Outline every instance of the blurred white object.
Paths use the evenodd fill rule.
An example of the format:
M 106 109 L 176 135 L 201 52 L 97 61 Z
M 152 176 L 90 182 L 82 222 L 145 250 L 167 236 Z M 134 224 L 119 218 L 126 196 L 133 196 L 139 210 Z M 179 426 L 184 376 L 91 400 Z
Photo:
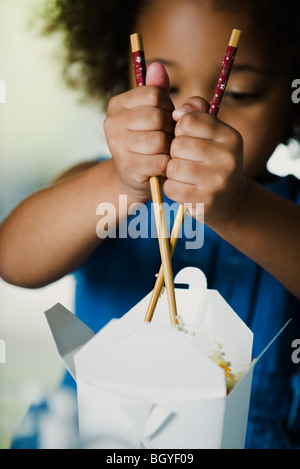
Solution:
M 5 104 L 6 102 L 6 85 L 4 80 L 2 79 L 0 79 L 0 103 Z
M 76 395 L 74 391 L 68 388 L 62 388 L 49 395 L 47 402 L 48 410 L 41 414 L 39 433 L 39 449 L 76 449 L 78 446 L 77 406 Z
M 280 176 L 286 176 L 292 174 L 300 179 L 300 145 L 297 139 L 291 139 L 288 141 L 288 145 L 280 144 L 277 147 L 268 162 L 267 165 L 268 170 L 273 174 Z

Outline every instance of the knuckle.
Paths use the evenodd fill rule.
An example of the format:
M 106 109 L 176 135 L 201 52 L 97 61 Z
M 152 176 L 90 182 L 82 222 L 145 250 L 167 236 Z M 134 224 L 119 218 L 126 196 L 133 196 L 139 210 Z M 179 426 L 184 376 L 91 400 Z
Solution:
M 222 157 L 224 161 L 224 165 L 226 169 L 226 174 L 230 175 L 231 174 L 236 170 L 237 164 L 236 160 L 233 154 L 229 151 L 225 151 L 222 153 Z
M 119 147 L 118 142 L 116 138 L 110 137 L 107 141 L 109 148 L 112 154 L 118 154 L 118 149 Z
M 157 132 L 156 134 L 155 132 L 155 136 L 153 139 L 153 151 L 156 153 L 160 153 L 161 150 L 163 146 L 163 136 L 162 132 Z
M 195 121 L 195 114 L 192 110 L 191 112 L 186 113 L 178 122 L 176 126 L 175 136 L 188 133 L 190 130 Z
M 198 96 L 195 96 L 191 98 L 191 103 L 193 103 L 199 112 L 204 112 L 204 113 L 208 111 L 209 105 L 207 101 L 202 97 Z
M 218 202 L 218 201 L 222 196 L 224 188 L 224 181 L 223 176 L 218 173 L 217 174 L 211 175 L 209 179 L 209 184 L 203 184 L 201 188 L 201 191 L 203 195 L 203 200 L 206 206 L 211 208 L 211 207 L 215 206 Z
M 209 107 L 209 105 L 207 101 L 202 97 L 200 97 L 200 103 L 201 111 L 203 112 L 207 112 Z
M 118 98 L 118 96 L 114 96 L 109 100 L 108 104 L 107 109 L 108 114 L 112 112 L 116 105 Z
M 181 152 L 183 137 L 181 136 L 179 136 L 174 138 L 171 144 L 170 151 L 170 155 L 173 157 L 179 156 Z
M 164 154 L 160 156 L 157 161 L 157 169 L 159 174 L 164 175 L 166 174 L 167 166 L 168 168 L 169 159 L 170 159 L 168 155 Z
M 159 129 L 163 127 L 164 123 L 164 119 L 163 114 L 161 110 L 157 108 L 155 108 L 152 112 L 151 116 L 153 121 L 153 124 L 155 129 Z
M 235 129 L 231 127 L 229 127 L 229 133 L 227 139 L 229 148 L 233 150 L 234 152 L 238 152 L 242 150 L 243 146 L 243 140 L 241 134 Z
M 154 148 L 156 152 L 160 153 L 164 153 L 165 151 L 169 151 L 170 145 L 170 139 L 168 135 L 166 133 L 162 132 L 157 132 L 156 135 L 154 142 Z
M 112 127 L 112 119 L 108 114 L 105 118 L 103 123 L 103 127 L 105 134 L 109 134 Z
M 243 144 L 243 142 L 241 134 L 235 129 L 233 129 L 232 136 L 232 142 L 234 146 L 234 148 L 241 148 Z
M 166 174 L 167 178 L 171 178 L 171 180 L 176 172 L 176 159 L 172 158 L 171 158 L 167 165 Z
M 176 196 L 177 194 L 178 196 L 178 192 L 176 189 L 176 182 L 170 179 L 166 179 L 166 180 L 164 183 L 163 189 L 167 197 L 168 197 L 171 199 L 175 200 Z
M 159 105 L 159 89 L 154 86 L 151 86 L 147 87 L 148 96 L 147 97 L 149 104 L 150 105 L 155 107 Z
M 218 177 L 216 176 L 215 176 L 210 178 L 210 183 L 208 188 L 206 184 L 204 184 L 202 188 L 201 187 L 204 198 L 204 202 L 206 206 L 210 208 L 214 206 L 219 196 L 221 189 L 221 183 Z
M 221 195 L 226 186 L 227 177 L 226 174 L 222 173 L 217 173 L 214 175 L 214 179 L 213 184 L 214 190 L 212 195 L 213 201 L 220 195 Z
M 215 200 L 215 194 L 210 192 L 206 195 L 206 196 L 204 200 L 204 202 L 205 206 L 210 208 L 213 207 Z
M 151 86 L 150 86 L 148 87 L 147 88 L 148 95 L 147 98 L 150 106 L 156 107 L 159 106 L 161 99 L 161 92 L 159 88 Z

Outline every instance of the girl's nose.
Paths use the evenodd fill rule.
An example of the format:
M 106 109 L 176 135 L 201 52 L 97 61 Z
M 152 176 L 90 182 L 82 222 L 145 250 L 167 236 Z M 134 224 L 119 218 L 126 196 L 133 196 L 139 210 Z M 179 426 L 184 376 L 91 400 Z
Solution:
M 196 83 L 192 88 L 191 86 L 191 91 L 190 89 L 191 95 L 189 96 L 194 96 L 204 98 L 206 101 L 210 102 L 212 96 L 209 96 L 209 94 L 205 87 L 201 86 L 201 83 Z
M 210 102 L 213 96 L 209 96 L 209 94 L 205 87 L 201 85 L 201 83 L 197 81 L 189 86 L 184 89 L 180 97 L 180 102 L 181 100 L 180 106 L 188 100 L 189 98 L 194 97 L 199 97 L 203 98 L 207 101 Z

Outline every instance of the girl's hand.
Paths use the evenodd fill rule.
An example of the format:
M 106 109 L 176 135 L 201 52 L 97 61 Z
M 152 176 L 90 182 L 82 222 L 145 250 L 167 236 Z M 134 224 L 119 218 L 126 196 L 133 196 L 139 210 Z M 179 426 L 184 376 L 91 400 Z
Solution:
M 150 198 L 149 176 L 165 176 L 167 165 L 169 161 L 170 144 L 174 136 L 174 129 L 175 123 L 172 117 L 174 107 L 169 95 L 169 79 L 166 71 L 162 64 L 154 63 L 149 66 L 146 78 L 146 86 L 137 87 L 115 97 L 109 103 L 107 116 L 104 123 L 104 129 L 108 145 L 114 162 L 119 190 L 131 195 L 136 201 L 143 202 Z
M 171 159 L 168 164 L 166 173 L 167 179 L 164 184 L 164 191 L 169 198 L 183 204 L 192 202 L 193 208 L 191 215 L 195 218 L 200 218 L 200 213 L 197 213 L 194 203 L 204 203 L 204 220 L 206 224 L 212 227 L 227 220 L 236 210 L 246 191 L 246 179 L 243 173 L 243 143 L 241 135 L 235 130 L 212 115 L 208 114 L 208 104 L 204 99 L 197 97 L 192 97 L 180 108 L 173 112 L 173 117 L 177 122 L 175 128 L 175 137 L 172 142 L 170 150 Z

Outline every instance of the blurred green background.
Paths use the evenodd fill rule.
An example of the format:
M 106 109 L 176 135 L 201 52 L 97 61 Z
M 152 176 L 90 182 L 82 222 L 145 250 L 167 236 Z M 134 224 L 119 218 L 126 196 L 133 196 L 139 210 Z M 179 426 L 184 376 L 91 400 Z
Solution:
M 46 38 L 40 37 L 32 26 L 28 27 L 34 8 L 47 0 L 0 0 L 0 78 L 6 83 L 6 104 L 0 103 L 0 221 L 26 196 L 50 181 L 54 176 L 75 163 L 86 160 L 108 152 L 102 130 L 103 116 L 96 105 L 80 104 L 79 95 L 65 87 L 61 77 L 61 64 L 57 54 L 61 49 L 58 37 Z M 69 276 L 49 286 L 36 290 L 21 289 L 7 284 L 0 278 L 0 338 L 6 345 L 6 363 L 0 363 L 0 448 L 9 448 L 12 436 L 23 418 L 30 403 L 36 401 L 44 393 L 54 388 L 61 377 L 63 369 L 55 349 L 43 312 L 59 301 L 72 311 L 74 286 L 73 277 Z M 280 174 L 295 172 L 300 178 L 299 149 L 296 145 L 292 159 L 284 146 L 274 154 L 269 166 L 271 170 Z
M 61 77 L 61 63 L 56 52 L 61 49 L 58 37 L 46 38 L 39 36 L 33 27 L 28 27 L 34 8 L 45 0 L 0 0 L 0 78 L 6 83 L 6 103 L 0 103 L 0 221 L 25 197 L 42 186 L 63 170 L 76 163 L 107 152 L 102 131 L 103 117 L 97 106 L 81 104 L 79 95 L 65 87 Z M 42 311 L 59 301 L 72 311 L 73 305 L 73 280 L 71 276 L 44 288 L 36 290 L 23 289 L 9 285 L 0 279 L 0 339 L 6 343 L 6 363 L 0 363 L 0 448 L 8 448 L 13 434 L 20 423 L 30 403 L 39 399 L 40 395 L 55 386 L 62 375 L 63 370 Z

